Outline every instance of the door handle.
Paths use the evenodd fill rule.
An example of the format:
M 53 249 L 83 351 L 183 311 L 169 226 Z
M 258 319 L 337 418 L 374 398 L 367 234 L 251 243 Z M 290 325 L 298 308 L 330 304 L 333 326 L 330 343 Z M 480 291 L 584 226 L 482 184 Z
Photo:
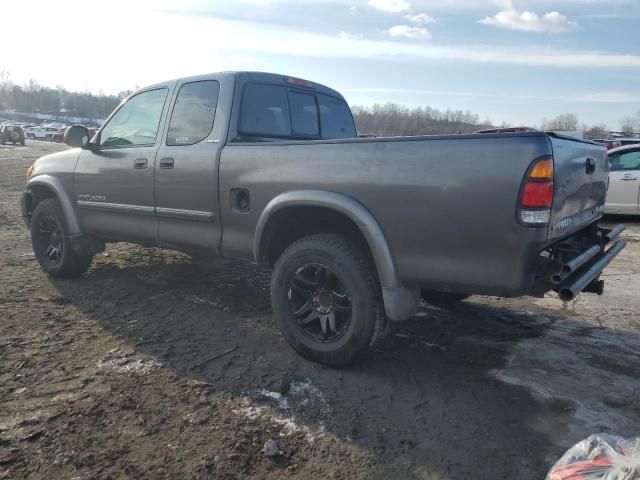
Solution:
M 160 160 L 159 167 L 162 169 L 172 169 L 174 166 L 174 159 L 169 157 L 165 157 Z
M 637 180 L 637 177 L 625 176 L 621 178 L 621 180 L 626 181 L 630 181 Z
M 147 168 L 148 164 L 148 160 L 145 158 L 138 158 L 134 160 L 134 168 L 137 169 L 142 169 Z

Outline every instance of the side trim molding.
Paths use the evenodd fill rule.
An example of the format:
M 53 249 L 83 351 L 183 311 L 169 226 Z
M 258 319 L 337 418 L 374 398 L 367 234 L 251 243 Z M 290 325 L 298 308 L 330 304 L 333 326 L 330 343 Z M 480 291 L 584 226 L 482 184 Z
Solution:
M 161 207 L 156 207 L 156 212 L 158 216 L 170 218 L 177 218 L 207 222 L 213 222 L 215 218 L 214 214 L 210 212 L 204 211 L 191 210 L 181 209 L 177 209 Z
M 77 201 L 78 207 L 87 209 L 98 210 L 112 211 L 120 213 L 126 213 L 146 215 L 155 215 L 155 207 L 124 204 L 100 202 L 80 200 Z

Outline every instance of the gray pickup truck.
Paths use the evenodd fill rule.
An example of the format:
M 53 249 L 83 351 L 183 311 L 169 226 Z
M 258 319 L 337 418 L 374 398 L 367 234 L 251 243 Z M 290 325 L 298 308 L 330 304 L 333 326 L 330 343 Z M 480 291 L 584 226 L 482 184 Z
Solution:
M 79 276 L 89 268 L 93 255 L 103 250 L 106 242 L 126 241 L 211 256 L 218 255 L 247 259 L 272 270 L 271 297 L 276 323 L 295 350 L 308 359 L 332 366 L 345 366 L 373 347 L 388 329 L 387 320 L 402 321 L 415 315 L 421 298 L 433 303 L 460 301 L 472 294 L 512 297 L 556 291 L 567 301 L 582 291 L 602 293 L 601 272 L 626 244 L 618 237 L 623 228 L 598 228 L 607 190 L 608 166 L 604 146 L 541 132 L 375 138 L 358 138 L 351 112 L 340 93 L 307 80 L 272 74 L 242 72 L 205 75 L 160 83 L 136 91 L 116 109 L 91 141 L 85 127 L 73 126 L 65 132 L 65 142 L 76 148 L 40 158 L 30 169 L 22 206 L 38 262 L 49 275 L 63 277 Z

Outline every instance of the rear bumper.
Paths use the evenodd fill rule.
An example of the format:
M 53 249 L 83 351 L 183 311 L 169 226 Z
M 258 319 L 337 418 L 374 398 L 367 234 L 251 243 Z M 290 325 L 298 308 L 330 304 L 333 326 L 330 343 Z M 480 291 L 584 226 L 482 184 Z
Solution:
M 540 294 L 550 290 L 556 291 L 563 301 L 570 301 L 582 292 L 602 294 L 604 290 L 604 281 L 600 280 L 600 276 L 603 271 L 626 246 L 626 240 L 618 238 L 625 228 L 623 224 L 612 228 L 604 228 L 594 225 L 554 245 L 548 250 L 549 256 L 541 258 L 541 263 L 537 273 L 534 288 L 534 294 Z

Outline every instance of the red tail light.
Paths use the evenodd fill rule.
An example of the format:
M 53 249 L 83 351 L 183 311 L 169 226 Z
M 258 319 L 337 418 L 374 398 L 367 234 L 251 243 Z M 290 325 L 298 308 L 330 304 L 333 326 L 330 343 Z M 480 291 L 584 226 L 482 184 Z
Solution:
M 541 182 L 534 182 L 530 181 L 525 184 L 521 198 L 521 207 L 526 208 L 551 208 L 553 197 L 553 181 Z
M 524 181 L 520 195 L 519 204 L 518 220 L 525 225 L 534 226 L 547 225 L 550 219 L 554 190 L 554 171 L 553 158 L 549 156 L 538 158 L 530 167 Z

